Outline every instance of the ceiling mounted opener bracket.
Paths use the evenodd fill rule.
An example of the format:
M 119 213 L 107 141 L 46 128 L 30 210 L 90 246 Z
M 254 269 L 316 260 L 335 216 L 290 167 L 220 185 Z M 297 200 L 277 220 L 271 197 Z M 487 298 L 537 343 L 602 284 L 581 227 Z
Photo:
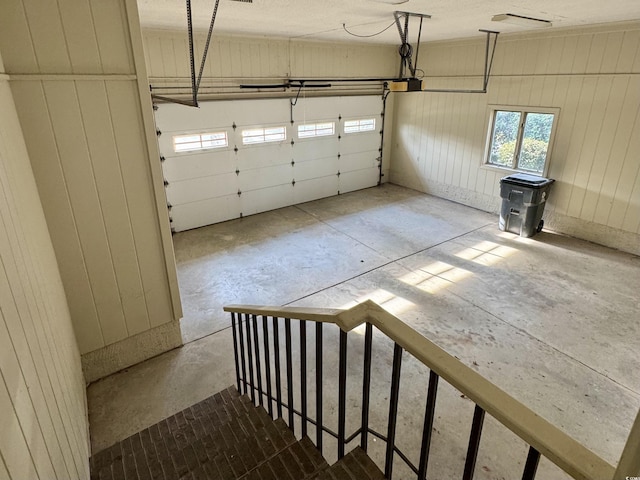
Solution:
M 417 69 L 418 60 L 423 20 L 431 18 L 431 15 L 400 11 L 393 11 L 394 18 L 400 36 L 401 44 L 399 48 L 399 54 L 401 58 L 400 68 L 398 78 L 405 78 L 408 69 L 411 77 L 415 78 Z M 413 59 L 413 47 L 409 41 L 409 25 L 411 17 L 419 18 L 419 27 L 416 47 L 415 62 Z
M 186 0 L 187 18 L 189 49 L 191 76 L 192 102 L 191 106 L 198 107 L 198 94 L 202 77 L 207 56 L 219 4 L 219 0 L 215 0 L 214 8 L 211 19 L 207 37 L 201 62 L 198 74 L 196 78 L 194 51 L 194 43 L 193 30 L 192 15 L 191 0 Z

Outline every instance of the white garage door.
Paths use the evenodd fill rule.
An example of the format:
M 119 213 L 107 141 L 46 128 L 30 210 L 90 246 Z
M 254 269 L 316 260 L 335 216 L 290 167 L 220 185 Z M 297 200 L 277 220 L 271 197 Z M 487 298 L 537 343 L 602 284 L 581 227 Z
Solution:
M 300 98 L 293 110 L 292 124 L 289 99 L 272 99 L 202 102 L 199 109 L 175 104 L 160 104 L 155 112 L 166 187 L 167 199 L 171 207 L 172 228 L 177 232 L 278 208 L 377 185 L 379 178 L 382 99 L 378 96 Z

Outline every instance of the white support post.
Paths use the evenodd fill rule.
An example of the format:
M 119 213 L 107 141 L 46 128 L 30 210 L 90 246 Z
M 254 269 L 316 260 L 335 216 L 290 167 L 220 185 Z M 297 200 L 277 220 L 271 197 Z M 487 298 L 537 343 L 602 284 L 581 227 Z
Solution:
M 624 480 L 630 478 L 640 478 L 640 410 L 631 429 L 631 430 L 619 461 L 613 480 Z

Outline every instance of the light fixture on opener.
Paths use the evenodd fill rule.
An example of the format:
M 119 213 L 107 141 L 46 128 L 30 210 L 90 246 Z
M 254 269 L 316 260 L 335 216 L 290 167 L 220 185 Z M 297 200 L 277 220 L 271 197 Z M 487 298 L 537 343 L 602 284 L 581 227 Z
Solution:
M 552 22 L 547 20 L 540 19 L 507 13 L 505 14 L 500 14 L 492 16 L 492 21 L 505 23 L 528 27 L 535 28 L 543 28 L 552 26 Z

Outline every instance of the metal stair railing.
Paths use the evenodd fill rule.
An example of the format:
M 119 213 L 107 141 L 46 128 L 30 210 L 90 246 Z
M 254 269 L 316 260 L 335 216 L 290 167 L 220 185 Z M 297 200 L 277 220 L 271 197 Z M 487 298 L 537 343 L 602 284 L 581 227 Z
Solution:
M 370 434 L 386 443 L 384 473 L 386 478 L 392 479 L 395 454 L 413 471 L 418 480 L 426 480 L 438 384 L 441 377 L 475 403 L 475 407 L 462 480 L 471 480 L 474 475 L 485 413 L 489 414 L 524 441 L 529 448 L 521 478 L 527 480 L 535 478 L 540 457 L 544 456 L 572 477 L 581 480 L 620 480 L 639 474 L 640 414 L 636 420 L 617 469 L 606 461 L 543 418 L 375 303 L 369 300 L 348 310 L 244 305 L 227 305 L 224 310 L 231 313 L 237 387 L 240 392 L 250 395 L 254 404 L 264 405 L 265 397 L 268 414 L 283 419 L 283 409 L 287 409 L 289 429 L 295 430 L 295 417 L 299 417 L 301 433 L 306 436 L 309 423 L 316 426 L 316 447 L 323 452 L 323 432 L 337 439 L 337 458 L 343 458 L 347 444 L 359 437 L 361 447 L 366 453 Z M 395 441 L 402 356 L 405 350 L 430 370 L 419 460 L 417 466 L 397 446 Z M 369 427 L 373 330 L 374 326 L 394 342 L 389 408 L 386 435 Z M 362 404 L 360 427 L 347 436 L 346 428 L 347 348 L 347 332 L 365 324 Z M 327 427 L 323 418 L 323 326 L 326 322 L 340 327 L 339 347 L 337 432 Z M 316 419 L 308 416 L 307 344 L 306 334 L 308 322 L 315 322 L 316 337 L 315 360 Z M 299 320 L 300 356 L 300 406 L 294 404 L 292 345 L 292 320 Z M 285 323 L 286 401 L 283 397 L 283 384 L 280 354 L 280 319 Z M 269 338 L 269 316 L 271 320 L 273 339 Z M 263 361 L 266 385 L 262 381 Z M 263 342 L 260 349 L 260 322 Z M 273 379 L 275 384 L 275 394 L 272 390 Z

